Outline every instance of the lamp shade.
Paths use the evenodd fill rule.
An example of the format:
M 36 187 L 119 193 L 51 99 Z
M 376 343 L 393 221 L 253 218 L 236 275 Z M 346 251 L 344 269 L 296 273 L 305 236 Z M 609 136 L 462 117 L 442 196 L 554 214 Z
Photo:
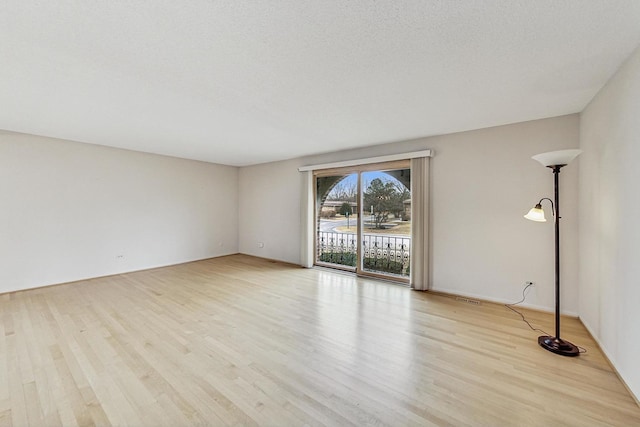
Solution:
M 548 167 L 562 165 L 566 165 L 572 161 L 577 156 L 583 152 L 579 149 L 569 149 L 563 150 L 541 153 L 531 157 L 533 159 L 541 163 L 543 166 Z
M 544 211 L 541 206 L 541 204 L 536 204 L 536 206 L 534 207 L 525 215 L 524 216 L 526 219 L 538 222 L 546 222 L 546 217 L 545 219 Z

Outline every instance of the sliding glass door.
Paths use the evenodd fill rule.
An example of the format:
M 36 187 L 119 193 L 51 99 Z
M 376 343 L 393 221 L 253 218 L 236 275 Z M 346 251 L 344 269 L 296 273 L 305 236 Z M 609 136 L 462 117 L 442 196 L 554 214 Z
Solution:
M 375 276 L 402 282 L 408 282 L 411 247 L 411 204 L 410 183 L 411 175 L 408 161 L 397 162 L 316 172 L 315 177 L 316 205 L 316 219 L 315 264 L 356 272 L 357 274 Z
M 410 169 L 395 170 L 362 172 L 361 176 L 363 208 L 362 234 L 359 240 L 362 244 L 362 272 L 375 275 L 383 275 L 397 277 L 409 277 L 409 271 L 411 231 Z

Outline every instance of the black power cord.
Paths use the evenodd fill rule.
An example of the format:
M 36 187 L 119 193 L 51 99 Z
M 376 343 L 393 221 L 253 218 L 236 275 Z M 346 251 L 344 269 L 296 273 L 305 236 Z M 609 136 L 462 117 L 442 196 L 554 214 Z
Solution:
M 551 335 L 543 330 L 538 328 L 534 328 L 521 312 L 512 307 L 520 304 L 524 302 L 526 298 L 526 291 L 534 284 L 530 282 L 530 283 L 526 285 L 523 289 L 522 294 L 522 298 L 519 302 L 504 304 L 505 307 L 519 315 L 521 318 L 527 325 L 531 330 L 540 332 L 546 335 Z
M 523 288 L 522 295 L 522 299 L 517 302 L 508 304 L 504 304 L 505 307 L 519 315 L 524 323 L 526 323 L 531 330 L 540 332 L 548 336 L 552 336 L 547 332 L 538 328 L 534 328 L 521 312 L 512 307 L 520 304 L 524 302 L 526 298 L 526 292 L 530 287 L 534 285 L 534 283 L 530 282 Z M 576 346 L 581 354 L 588 352 L 584 347 Z

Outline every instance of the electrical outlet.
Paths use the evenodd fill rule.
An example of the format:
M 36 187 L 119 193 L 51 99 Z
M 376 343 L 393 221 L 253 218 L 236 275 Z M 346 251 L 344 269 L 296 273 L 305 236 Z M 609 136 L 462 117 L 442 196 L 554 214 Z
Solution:
M 530 286 L 534 285 L 534 282 L 530 281 L 526 281 L 525 284 L 525 286 Z
M 264 248 L 264 242 L 258 242 L 257 245 L 259 248 Z

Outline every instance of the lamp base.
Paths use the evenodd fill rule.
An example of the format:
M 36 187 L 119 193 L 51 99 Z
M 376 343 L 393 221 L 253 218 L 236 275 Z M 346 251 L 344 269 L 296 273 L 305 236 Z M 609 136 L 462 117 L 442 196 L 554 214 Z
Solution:
M 549 336 L 538 336 L 538 342 L 540 346 L 547 350 L 560 355 L 571 357 L 577 357 L 580 353 L 578 347 L 571 343 L 555 337 Z

